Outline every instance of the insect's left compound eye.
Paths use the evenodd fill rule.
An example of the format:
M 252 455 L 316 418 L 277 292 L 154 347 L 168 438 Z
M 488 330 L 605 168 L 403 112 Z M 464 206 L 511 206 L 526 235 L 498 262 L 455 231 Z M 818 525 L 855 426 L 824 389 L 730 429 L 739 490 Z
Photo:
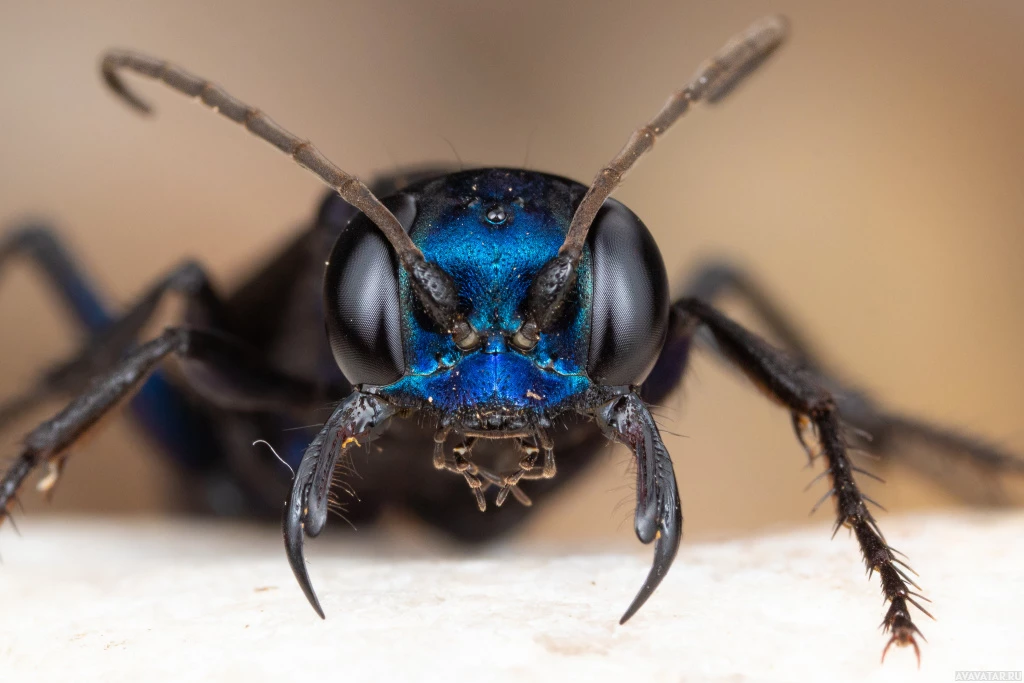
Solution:
M 643 381 L 653 366 L 662 347 L 667 328 L 668 312 L 668 283 L 663 261 L 655 241 L 639 218 L 619 202 L 609 199 L 598 213 L 588 236 L 593 266 L 593 295 L 588 373 L 595 382 L 609 386 L 636 385 Z
M 354 384 L 386 385 L 397 381 L 404 373 L 405 367 L 401 331 L 397 257 L 381 232 L 370 220 L 360 213 L 343 229 L 333 247 L 325 273 L 324 286 L 324 300 L 327 334 L 335 360 L 347 379 Z M 414 199 L 405 193 L 381 200 L 408 232 L 415 218 L 416 208 Z

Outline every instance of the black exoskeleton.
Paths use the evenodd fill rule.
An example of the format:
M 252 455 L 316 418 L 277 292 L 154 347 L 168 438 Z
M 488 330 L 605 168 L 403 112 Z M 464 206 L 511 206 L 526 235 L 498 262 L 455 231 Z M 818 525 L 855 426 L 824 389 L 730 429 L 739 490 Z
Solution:
M 112 51 L 103 58 L 102 73 L 108 85 L 137 111 L 150 110 L 120 79 L 123 69 L 154 79 L 207 105 L 290 156 L 332 189 L 312 225 L 229 296 L 216 291 L 200 262 L 176 265 L 120 315 L 110 311 L 48 227 L 33 225 L 12 230 L 0 243 L 0 269 L 19 255 L 39 265 L 88 336 L 76 355 L 46 372 L 30 390 L 0 406 L 0 426 L 55 394 L 75 397 L 64 409 L 31 432 L 0 480 L 0 522 L 9 515 L 30 473 L 46 469 L 40 489 L 51 491 L 73 446 L 126 400 L 162 446 L 201 482 L 207 506 L 225 513 L 283 513 L 286 555 L 308 601 L 324 616 L 304 563 L 304 538 L 319 535 L 332 508 L 354 522 L 374 520 L 386 506 L 406 509 L 428 524 L 465 542 L 485 542 L 517 527 L 532 507 L 584 470 L 607 439 L 627 445 L 637 465 L 635 531 L 641 542 L 654 545 L 654 566 L 621 621 L 626 622 L 649 599 L 671 566 L 681 542 L 682 516 L 673 465 L 648 406 L 662 402 L 683 381 L 695 340 L 702 339 L 787 412 L 810 461 L 822 460 L 836 510 L 835 530 L 851 529 L 869 572 L 878 572 L 888 606 L 883 623 L 893 645 L 917 647 L 910 605 L 926 613 L 905 564 L 879 530 L 854 475 L 875 476 L 852 462 L 850 452 L 862 448 L 891 461 L 916 441 L 943 458 L 991 473 L 1024 472 L 1023 462 L 975 439 L 882 409 L 828 370 L 763 292 L 741 271 L 718 263 L 697 271 L 682 296 L 671 302 L 660 252 L 640 218 L 609 196 L 640 157 L 693 105 L 721 100 L 783 43 L 785 20 L 770 16 L 725 46 L 632 137 L 589 186 L 562 177 L 518 169 L 487 168 L 451 173 L 435 169 L 365 185 L 327 160 L 315 147 L 212 83 L 164 61 L 135 52 Z M 785 348 L 776 348 L 713 307 L 725 292 L 743 297 Z M 138 337 L 162 301 L 171 294 L 185 299 L 184 321 L 147 342 Z M 188 387 L 177 386 L 156 370 L 166 357 L 176 358 Z M 274 440 L 284 454 L 252 450 L 255 440 Z M 354 465 L 353 452 L 371 442 L 371 453 Z M 295 472 L 290 483 L 278 456 Z M 492 495 L 498 511 L 483 514 Z M 355 467 L 359 479 L 344 478 Z

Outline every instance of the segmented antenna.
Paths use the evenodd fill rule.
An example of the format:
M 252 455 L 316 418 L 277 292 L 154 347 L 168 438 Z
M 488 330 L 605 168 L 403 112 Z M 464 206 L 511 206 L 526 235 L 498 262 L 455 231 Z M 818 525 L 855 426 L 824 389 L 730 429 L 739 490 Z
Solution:
M 769 16 L 756 22 L 743 33 L 732 39 L 713 57 L 704 63 L 690 82 L 672 95 L 654 118 L 634 132 L 624 147 L 596 176 L 574 213 L 565 239 L 556 256 L 546 263 L 535 276 L 527 293 L 524 320 L 510 342 L 519 349 L 527 352 L 535 347 L 542 331 L 553 324 L 575 279 L 575 274 L 590 227 L 603 204 L 642 155 L 652 148 L 657 137 L 663 134 L 688 111 L 691 105 L 703 101 L 718 102 L 733 90 L 742 79 L 757 68 L 785 40 L 788 24 L 782 16 Z
M 422 253 L 412 241 L 397 219 L 362 182 L 342 170 L 329 160 L 307 140 L 301 139 L 283 128 L 261 111 L 235 98 L 219 86 L 168 62 L 135 51 L 111 50 L 103 56 L 101 64 L 102 75 L 107 85 L 129 105 L 142 114 L 152 113 L 150 105 L 125 86 L 118 70 L 126 69 L 161 82 L 173 89 L 194 99 L 231 120 L 244 126 L 246 130 L 287 154 L 300 166 L 310 171 L 345 200 L 361 211 L 380 228 L 406 268 L 424 260 Z
M 458 297 L 454 282 L 437 264 L 426 261 L 420 249 L 415 245 L 398 220 L 362 182 L 337 167 L 309 142 L 287 131 L 258 109 L 236 99 L 219 86 L 165 61 L 135 51 L 111 50 L 101 60 L 101 71 L 106 84 L 130 106 L 144 115 L 151 112 L 151 107 L 124 85 L 118 71 L 126 69 L 159 81 L 179 92 L 191 97 L 242 126 L 251 133 L 289 155 L 297 164 L 311 172 L 369 218 L 381 231 L 394 249 L 401 263 L 410 276 L 412 287 L 427 313 L 442 330 L 451 334 L 461 349 L 474 348 L 481 339 L 457 309 Z
M 642 155 L 652 148 L 657 137 L 663 134 L 688 111 L 691 105 L 703 101 L 718 102 L 734 89 L 739 82 L 758 67 L 785 40 L 788 24 L 782 16 L 769 16 L 756 22 L 743 33 L 732 39 L 713 57 L 704 63 L 690 82 L 671 96 L 655 117 L 635 131 L 620 152 L 596 176 L 574 213 L 565 239 L 556 256 L 545 264 L 535 276 L 527 293 L 524 320 L 510 342 L 520 350 L 528 351 L 535 347 L 542 331 L 553 324 L 575 279 L 575 274 L 590 227 L 603 204 Z
M 560 255 L 571 257 L 575 263 L 579 260 L 588 231 L 601 206 L 643 154 L 653 147 L 655 140 L 675 124 L 689 109 L 691 105 L 703 101 L 717 103 L 732 91 L 742 79 L 751 73 L 783 43 L 789 25 L 783 16 L 768 16 L 754 23 L 745 32 L 734 37 L 713 57 L 705 62 L 686 86 L 672 94 L 655 117 L 634 132 L 626 144 L 607 166 L 598 173 L 573 216 L 565 241 L 559 251 Z

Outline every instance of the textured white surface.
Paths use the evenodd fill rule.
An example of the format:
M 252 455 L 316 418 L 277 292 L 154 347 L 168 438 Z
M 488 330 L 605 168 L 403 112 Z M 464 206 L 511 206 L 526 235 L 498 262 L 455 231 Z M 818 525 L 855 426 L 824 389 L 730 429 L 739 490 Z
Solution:
M 911 651 L 891 649 L 884 666 L 878 660 L 885 638 L 876 628 L 883 614 L 877 577 L 866 580 L 854 541 L 843 531 L 830 543 L 825 527 L 714 544 L 684 544 L 673 570 L 653 598 L 626 627 L 616 623 L 648 569 L 648 554 L 565 554 L 514 545 L 470 558 L 381 548 L 339 539 L 309 544 L 310 572 L 329 618 L 317 620 L 293 580 L 275 530 L 173 523 L 69 522 L 25 520 L 20 539 L 7 530 L 0 538 L 5 556 L 0 575 L 0 681 L 204 681 L 375 680 L 846 681 L 952 681 L 956 669 L 1024 669 L 1022 547 L 1024 514 L 885 518 L 886 536 L 911 558 L 938 621 L 917 620 L 926 635 L 919 672 Z

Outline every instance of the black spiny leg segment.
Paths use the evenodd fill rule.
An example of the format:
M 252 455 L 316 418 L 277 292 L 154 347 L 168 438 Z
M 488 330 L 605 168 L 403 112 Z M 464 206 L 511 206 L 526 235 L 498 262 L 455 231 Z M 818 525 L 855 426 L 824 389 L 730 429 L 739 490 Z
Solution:
M 596 417 L 603 430 L 617 440 L 631 448 L 636 459 L 637 473 L 637 498 L 635 514 L 635 530 L 638 537 L 645 544 L 656 542 L 653 565 L 642 587 L 620 620 L 622 625 L 638 611 L 659 585 L 673 563 L 681 541 L 682 521 L 681 507 L 672 462 L 648 409 L 641 399 L 633 394 L 625 394 L 616 398 L 598 409 Z
M 910 615 L 908 605 L 912 604 L 927 615 L 931 616 L 914 598 L 926 599 L 908 586 L 918 587 L 898 565 L 909 568 L 886 542 L 867 506 L 868 499 L 860 492 L 853 475 L 854 467 L 849 459 L 839 412 L 832 394 L 820 384 L 817 375 L 759 337 L 746 330 L 707 304 L 697 299 L 686 298 L 674 305 L 678 313 L 696 320 L 710 331 L 722 353 L 768 395 L 809 421 L 817 433 L 821 453 L 825 458 L 832 485 L 830 492 L 836 505 L 837 516 L 833 535 L 843 526 L 849 528 L 857 538 L 869 573 L 879 572 L 884 596 L 890 605 L 881 626 L 891 635 L 883 653 L 883 659 L 890 645 L 913 646 L 920 663 L 919 649 L 914 637 L 921 634 Z
M 972 435 L 888 410 L 862 390 L 841 379 L 812 349 L 798 329 L 756 279 L 739 267 L 722 262 L 713 262 L 700 267 L 687 285 L 685 298 L 693 298 L 712 305 L 725 294 L 734 295 L 755 313 L 765 327 L 781 344 L 787 355 L 802 368 L 815 374 L 817 384 L 828 389 L 835 400 L 852 446 L 876 455 L 884 462 L 902 462 L 935 480 L 945 488 L 972 503 L 988 505 L 1007 502 L 998 486 L 1000 475 L 1011 473 L 1024 474 L 1024 461 L 1007 451 Z M 659 404 L 679 385 L 685 375 L 700 321 L 676 307 L 671 312 L 669 333 L 657 364 L 645 380 L 641 394 L 648 403 Z M 805 451 L 804 432 L 812 426 L 807 416 L 794 412 L 794 426 Z M 855 472 L 871 477 L 870 472 L 855 467 Z
M 316 385 L 286 375 L 264 364 L 259 356 L 237 340 L 218 333 L 185 327 L 166 329 L 160 336 L 133 349 L 110 371 L 97 377 L 86 390 L 55 415 L 26 436 L 20 453 L 0 479 L 0 523 L 8 515 L 25 480 L 32 471 L 44 465 L 51 469 L 41 485 L 46 492 L 55 484 L 64 460 L 70 451 L 109 414 L 126 401 L 164 359 L 172 355 L 177 357 L 191 386 L 216 405 L 235 410 L 282 410 L 288 407 L 307 408 L 317 400 L 320 394 Z
M 338 406 L 328 421 L 306 449 L 294 480 L 291 494 L 284 513 L 283 532 L 288 560 L 296 579 L 313 608 L 321 618 L 326 618 L 310 581 L 303 553 L 303 536 L 316 537 L 322 531 L 328 515 L 330 486 L 336 464 L 341 453 L 352 445 L 360 445 L 359 439 L 372 435 L 393 414 L 393 409 L 376 396 L 355 392 Z

